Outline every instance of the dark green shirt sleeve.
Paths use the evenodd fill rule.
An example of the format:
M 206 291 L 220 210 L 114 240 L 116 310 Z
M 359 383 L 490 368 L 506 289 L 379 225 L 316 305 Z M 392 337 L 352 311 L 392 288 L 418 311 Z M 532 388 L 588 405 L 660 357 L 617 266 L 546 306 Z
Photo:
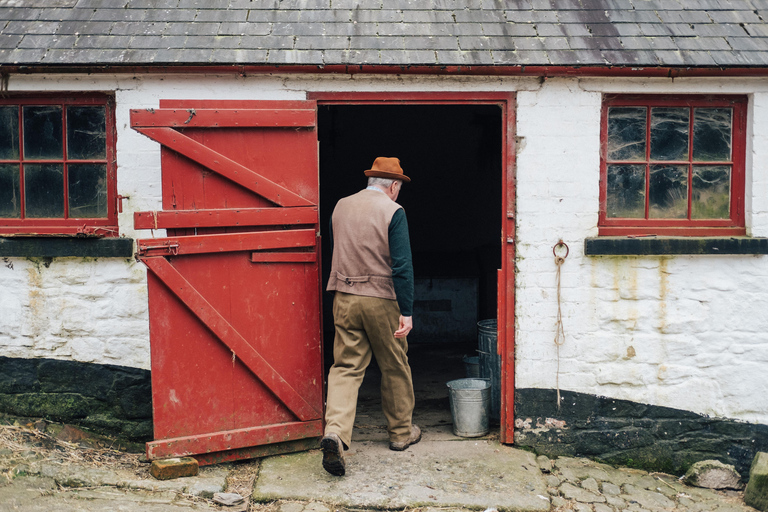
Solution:
M 397 300 L 402 316 L 413 316 L 414 286 L 414 277 L 411 251 L 407 221 L 404 209 L 399 208 L 391 219 L 388 233 L 389 237 L 390 255 L 392 262 L 392 274 Z

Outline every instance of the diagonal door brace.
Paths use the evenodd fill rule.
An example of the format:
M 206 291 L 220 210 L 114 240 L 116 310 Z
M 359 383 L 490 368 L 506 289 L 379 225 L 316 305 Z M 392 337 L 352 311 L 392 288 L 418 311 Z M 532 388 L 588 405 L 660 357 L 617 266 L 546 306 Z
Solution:
M 303 422 L 320 418 L 321 414 L 310 405 L 246 340 L 178 271 L 165 257 L 147 257 L 141 259 L 147 266 L 190 310 L 217 338 L 236 354 L 251 372 L 294 414 Z

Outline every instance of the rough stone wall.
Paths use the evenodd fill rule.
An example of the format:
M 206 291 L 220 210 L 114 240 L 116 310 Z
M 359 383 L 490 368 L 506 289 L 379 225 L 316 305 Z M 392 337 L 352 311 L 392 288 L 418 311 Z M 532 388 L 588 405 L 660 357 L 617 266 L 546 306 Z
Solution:
M 132 259 L 110 258 L 93 259 L 85 258 L 7 258 L 0 269 L 0 355 L 19 358 L 51 358 L 93 363 L 121 365 L 148 369 L 149 360 L 146 273 L 142 266 Z
M 516 388 L 556 388 L 558 371 L 558 355 L 554 340 L 557 307 L 556 270 L 552 249 L 561 237 L 570 247 L 570 254 L 562 267 L 561 303 L 566 343 L 559 349 L 559 384 L 561 389 L 686 410 L 708 415 L 768 424 L 764 397 L 768 389 L 768 372 L 763 371 L 768 360 L 768 314 L 762 300 L 768 269 L 766 256 L 700 256 L 590 257 L 583 255 L 584 238 L 597 235 L 601 92 L 690 93 L 721 93 L 729 90 L 716 81 L 651 81 L 640 83 L 594 80 L 559 79 L 547 81 L 540 90 L 518 93 L 518 136 L 523 140 L 518 149 L 517 186 L 517 272 Z M 768 96 L 762 84 L 750 82 L 732 90 L 738 93 L 754 92 L 751 96 L 747 186 L 749 231 L 755 236 L 767 235 L 766 184 L 768 177 L 768 155 L 766 149 Z
M 150 371 L 114 365 L 100 365 L 42 358 L 28 359 L 0 357 L 0 411 L 17 416 L 38 417 L 79 425 L 134 441 L 152 440 L 152 411 Z
M 764 425 L 709 417 L 683 410 L 566 391 L 561 392 L 561 407 L 557 408 L 557 398 L 555 389 L 516 389 L 515 402 L 515 445 L 533 448 L 538 453 L 550 456 L 586 456 L 612 464 L 683 475 L 694 462 L 715 459 L 735 466 L 744 479 L 748 479 L 749 468 L 757 452 L 768 450 L 768 425 Z

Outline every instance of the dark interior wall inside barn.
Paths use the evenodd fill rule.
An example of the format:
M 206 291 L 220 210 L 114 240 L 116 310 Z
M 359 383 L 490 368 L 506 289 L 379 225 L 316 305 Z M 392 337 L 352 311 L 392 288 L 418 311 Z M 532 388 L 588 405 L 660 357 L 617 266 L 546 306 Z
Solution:
M 404 185 L 398 200 L 407 213 L 413 255 L 416 284 L 414 311 L 414 329 L 408 343 L 476 343 L 476 321 L 496 316 L 496 271 L 500 266 L 500 255 L 502 180 L 502 113 L 500 107 L 492 105 L 321 105 L 318 110 L 320 170 L 320 206 L 321 232 L 326 233 L 333 207 L 338 200 L 365 187 L 367 181 L 362 171 L 369 169 L 377 156 L 399 157 L 405 174 L 413 180 Z M 333 332 L 330 294 L 323 294 L 325 333 Z M 325 287 L 330 269 L 330 244 L 325 236 L 323 242 L 323 278 Z

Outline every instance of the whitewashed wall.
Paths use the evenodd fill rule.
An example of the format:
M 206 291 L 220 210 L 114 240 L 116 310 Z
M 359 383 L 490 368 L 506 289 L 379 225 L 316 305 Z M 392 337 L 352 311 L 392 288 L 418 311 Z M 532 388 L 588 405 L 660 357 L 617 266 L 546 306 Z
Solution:
M 566 339 L 561 351 L 560 388 L 683 409 L 718 416 L 768 423 L 764 397 L 768 392 L 768 316 L 766 284 L 768 258 L 755 256 L 584 257 L 583 239 L 597 234 L 600 101 L 604 92 L 675 93 L 737 93 L 750 95 L 747 185 L 747 224 L 752 236 L 768 236 L 768 84 L 758 79 L 548 79 L 411 77 L 261 76 L 248 77 L 172 76 L 31 76 L 10 78 L 9 90 L 114 91 L 117 102 L 118 193 L 128 197 L 119 221 L 122 235 L 132 237 L 151 237 L 151 232 L 133 232 L 133 211 L 160 209 L 160 145 L 129 129 L 129 109 L 157 107 L 160 99 L 304 99 L 307 91 L 518 91 L 517 223 L 518 227 L 516 359 L 516 387 L 555 388 L 557 360 L 553 341 L 556 309 L 555 274 L 552 247 L 561 237 L 572 250 L 563 268 L 562 299 Z M 50 264 L 11 257 L 0 265 L 0 355 L 16 357 L 47 357 L 149 368 L 149 353 L 146 281 L 144 266 L 132 260 L 57 258 Z
M 518 276 L 517 284 L 516 387 L 555 388 L 557 372 L 557 352 L 554 340 L 557 307 L 556 270 L 552 249 L 561 237 L 570 247 L 570 254 L 562 267 L 561 298 L 566 343 L 560 349 L 560 388 L 574 391 L 688 410 L 708 415 L 768 423 L 768 311 L 765 294 L 768 281 L 768 256 L 588 257 L 583 254 L 584 238 L 597 235 L 599 179 L 600 108 L 602 92 L 675 93 L 750 93 L 750 130 L 748 143 L 747 206 L 748 231 L 754 236 L 768 236 L 768 95 L 764 82 L 742 81 L 735 85 L 723 80 L 646 80 L 550 79 L 540 90 L 518 93 L 518 136 L 525 138 L 517 161 Z

